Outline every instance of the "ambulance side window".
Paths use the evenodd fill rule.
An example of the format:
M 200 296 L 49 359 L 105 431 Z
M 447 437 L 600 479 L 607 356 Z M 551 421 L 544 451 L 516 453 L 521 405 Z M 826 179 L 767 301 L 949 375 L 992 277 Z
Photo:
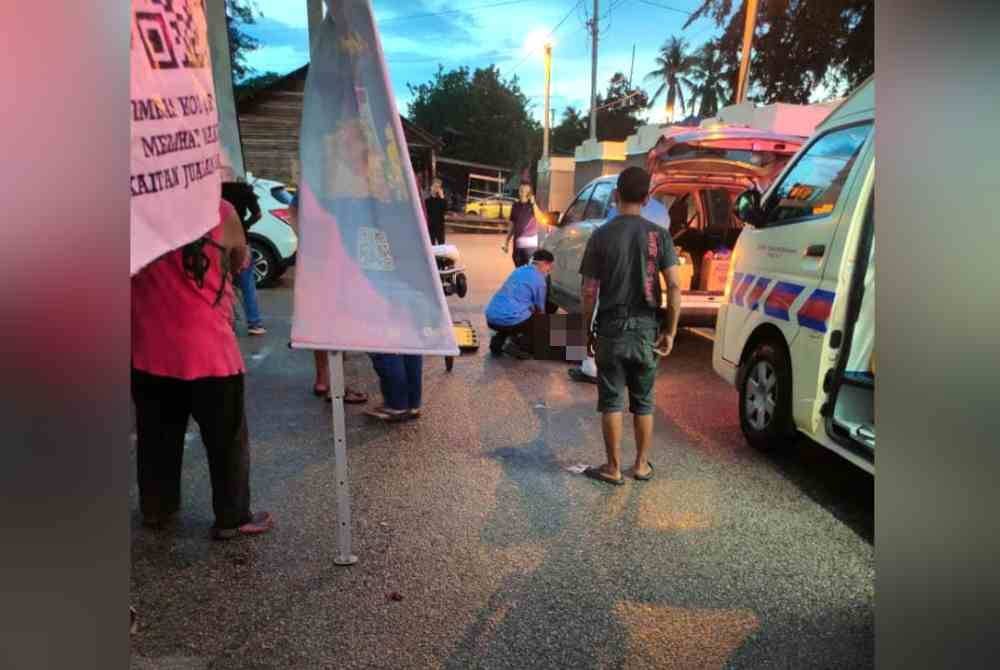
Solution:
M 766 206 L 767 210 L 766 225 L 778 225 L 812 219 L 830 214 L 834 209 L 847 179 L 860 151 L 871 131 L 872 123 L 866 123 L 832 131 L 817 140 L 805 151 L 772 194 Z

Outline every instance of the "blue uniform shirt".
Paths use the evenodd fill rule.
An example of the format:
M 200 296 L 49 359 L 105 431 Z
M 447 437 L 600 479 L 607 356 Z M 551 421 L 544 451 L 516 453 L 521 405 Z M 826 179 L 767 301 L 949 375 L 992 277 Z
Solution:
M 504 327 L 517 325 L 529 319 L 532 315 L 532 306 L 536 307 L 539 311 L 544 311 L 546 299 L 546 279 L 544 274 L 537 269 L 531 263 L 517 269 L 509 276 L 500 289 L 493 297 L 486 308 L 486 316 L 488 323 Z

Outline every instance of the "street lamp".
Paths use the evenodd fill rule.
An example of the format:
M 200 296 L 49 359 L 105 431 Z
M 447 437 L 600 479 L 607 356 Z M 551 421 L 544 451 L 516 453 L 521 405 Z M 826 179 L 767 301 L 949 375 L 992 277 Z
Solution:
M 550 105 L 552 50 L 553 44 L 551 32 L 540 30 L 529 34 L 525 41 L 525 48 L 530 54 L 541 48 L 544 56 L 544 69 L 545 73 L 544 86 L 543 140 L 543 158 L 547 161 L 550 155 L 550 132 L 551 122 Z

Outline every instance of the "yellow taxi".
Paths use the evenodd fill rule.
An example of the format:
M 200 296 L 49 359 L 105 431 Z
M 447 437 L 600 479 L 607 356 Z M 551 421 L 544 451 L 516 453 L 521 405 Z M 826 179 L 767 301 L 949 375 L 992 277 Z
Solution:
M 467 215 L 477 216 L 488 219 L 509 219 L 511 208 L 514 202 L 513 198 L 493 197 L 473 200 L 467 203 L 464 210 Z

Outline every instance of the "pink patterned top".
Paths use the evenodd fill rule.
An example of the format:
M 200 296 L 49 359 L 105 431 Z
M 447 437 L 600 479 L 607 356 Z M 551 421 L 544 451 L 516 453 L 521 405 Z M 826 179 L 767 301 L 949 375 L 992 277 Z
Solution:
M 188 380 L 210 377 L 227 377 L 245 372 L 245 367 L 231 323 L 234 294 L 231 280 L 227 278 L 221 299 L 215 304 L 220 285 L 224 278 L 221 262 L 226 251 L 207 241 L 203 247 L 209 263 L 201 289 L 184 270 L 182 251 L 177 249 L 156 260 L 132 278 L 132 365 L 134 369 L 153 375 Z M 222 221 L 236 210 L 227 201 L 220 201 L 220 223 L 206 236 L 218 245 L 222 238 Z

